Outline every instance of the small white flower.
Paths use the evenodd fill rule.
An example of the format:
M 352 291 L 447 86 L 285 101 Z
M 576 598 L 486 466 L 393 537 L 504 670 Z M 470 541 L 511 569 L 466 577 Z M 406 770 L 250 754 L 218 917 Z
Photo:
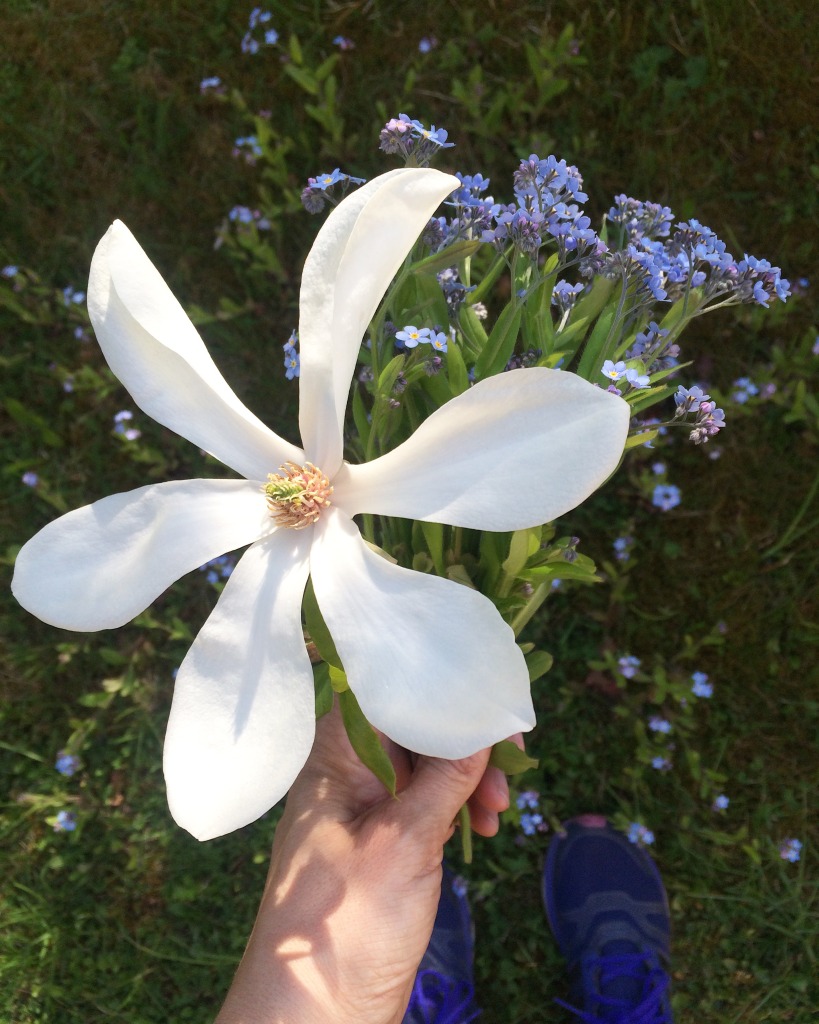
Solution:
M 402 446 L 363 466 L 343 462 L 342 422 L 362 338 L 384 292 L 438 203 L 461 182 L 435 170 L 402 168 L 380 176 L 341 201 L 321 229 L 304 267 L 300 304 L 300 428 L 303 450 L 279 437 L 247 410 L 223 379 L 186 314 L 126 227 L 117 221 L 99 244 L 92 263 L 87 302 L 97 337 L 111 368 L 143 411 L 233 468 L 244 479 L 172 481 L 105 498 L 55 520 L 21 549 L 12 588 L 21 604 L 48 623 L 79 631 L 121 626 L 139 613 L 180 576 L 239 546 L 248 545 L 178 672 L 165 746 L 165 770 L 170 808 L 177 822 L 202 840 L 228 832 L 259 817 L 285 794 L 307 758 L 315 734 L 313 676 L 302 633 L 301 602 L 308 575 L 359 704 L 371 723 L 408 750 L 456 759 L 535 724 L 526 666 L 512 632 L 486 596 L 449 580 L 405 569 L 377 555 L 364 542 L 352 517 L 362 512 L 508 532 L 544 523 L 578 505 L 614 470 L 622 453 L 629 419 L 627 403 L 571 374 L 536 367 L 486 379 L 434 412 Z M 310 480 L 325 480 L 308 502 L 316 517 L 291 530 L 273 520 L 263 486 L 286 463 L 318 467 Z M 279 478 L 277 494 L 286 494 L 293 480 Z

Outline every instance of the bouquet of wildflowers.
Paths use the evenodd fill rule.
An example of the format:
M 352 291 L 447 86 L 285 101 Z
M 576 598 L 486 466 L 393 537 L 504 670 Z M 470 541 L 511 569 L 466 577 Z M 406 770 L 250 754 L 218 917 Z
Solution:
M 192 324 L 128 229 L 115 222 L 94 253 L 88 289 L 90 319 L 109 365 L 144 411 L 235 470 L 237 479 L 171 481 L 104 498 L 51 523 L 21 549 L 12 586 L 20 603 L 47 622 L 79 631 L 116 627 L 132 619 L 179 577 L 231 550 L 247 547 L 179 670 L 165 745 L 165 772 L 173 817 L 201 840 L 223 834 L 256 819 L 284 795 L 310 753 L 316 716 L 329 709 L 335 692 L 352 743 L 364 762 L 394 791 L 395 777 L 378 732 L 416 752 L 455 759 L 496 743 L 498 765 L 517 767 L 503 737 L 535 725 L 530 685 L 548 670 L 550 657 L 517 639 L 559 579 L 592 582 L 596 569 L 552 524 L 610 478 L 628 448 L 650 442 L 661 429 L 684 426 L 694 444 L 704 444 L 725 425 L 723 413 L 699 387 L 679 384 L 682 332 L 694 318 L 724 305 L 785 300 L 789 284 L 764 259 L 735 259 L 712 231 L 695 221 L 675 223 L 669 208 L 619 195 L 598 232 L 587 215 L 581 174 L 562 160 L 529 156 L 514 173 L 511 203 L 496 202 L 481 173 L 449 175 L 427 165 L 450 145 L 446 132 L 401 115 L 381 131 L 381 148 L 406 163 L 366 183 L 336 170 L 310 179 L 302 197 L 308 212 L 329 213 L 303 266 L 299 327 L 284 345 L 286 377 L 299 380 L 301 448 L 283 439 L 247 410 L 223 379 Z M 662 419 L 646 413 L 673 396 L 673 411 Z

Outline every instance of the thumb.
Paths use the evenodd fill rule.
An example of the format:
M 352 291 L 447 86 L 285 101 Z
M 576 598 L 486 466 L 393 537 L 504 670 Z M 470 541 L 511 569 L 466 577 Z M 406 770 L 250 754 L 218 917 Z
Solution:
M 488 765 L 491 748 L 487 748 L 468 757 L 457 760 L 449 760 L 424 756 L 419 757 L 408 785 L 399 795 L 398 805 L 395 809 L 404 823 L 414 830 L 429 833 L 434 840 L 443 844 L 450 835 L 452 824 L 459 811 L 476 789 Z

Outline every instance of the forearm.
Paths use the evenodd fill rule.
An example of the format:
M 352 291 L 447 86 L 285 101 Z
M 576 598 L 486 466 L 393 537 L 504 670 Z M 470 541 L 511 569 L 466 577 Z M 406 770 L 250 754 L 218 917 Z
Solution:
M 217 1024 L 400 1024 L 411 992 L 414 974 L 434 917 L 436 879 L 432 878 L 429 921 L 414 939 L 414 950 L 406 949 L 408 936 L 396 916 L 394 902 L 384 898 L 383 879 L 390 874 L 389 861 L 358 849 L 345 829 L 336 825 L 326 833 L 321 823 L 295 822 L 286 815 L 278 829 L 269 876 L 252 935 Z M 422 900 L 413 896 L 415 911 Z

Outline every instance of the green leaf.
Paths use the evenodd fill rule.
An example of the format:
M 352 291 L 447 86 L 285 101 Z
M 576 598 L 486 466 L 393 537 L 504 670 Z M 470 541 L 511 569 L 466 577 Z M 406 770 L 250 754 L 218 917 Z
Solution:
M 468 373 L 460 347 L 457 343 L 450 341 L 447 348 L 446 359 L 447 374 L 451 392 L 454 397 L 466 391 L 469 386 Z
M 343 669 L 338 668 L 333 665 L 328 665 L 328 677 L 331 688 L 337 693 L 342 694 L 349 691 L 349 685 L 346 674 Z
M 531 769 L 537 768 L 539 763 L 537 759 L 532 758 L 519 748 L 510 740 L 503 740 L 493 745 L 489 764 L 500 769 L 507 775 L 516 775 Z
M 459 315 L 459 326 L 466 340 L 469 353 L 476 356 L 482 351 L 486 344 L 488 337 L 480 320 L 470 306 L 462 306 Z
M 329 664 L 339 669 L 344 669 L 329 631 L 319 609 L 315 596 L 312 581 L 308 580 L 303 600 L 303 610 L 308 631 L 323 660 Z
M 678 384 L 674 383 L 657 388 L 652 388 L 645 393 L 639 392 L 640 396 L 635 402 L 629 402 L 631 410 L 635 413 L 646 409 L 671 396 L 677 391 Z
M 339 54 L 332 54 L 316 69 L 315 76 L 317 81 L 321 82 L 328 76 L 339 59 Z
M 419 324 L 446 323 L 448 319 L 448 310 L 443 292 L 437 279 L 433 274 L 409 272 L 389 302 L 393 320 L 398 327 L 408 324 Z
M 472 589 L 477 589 L 466 568 L 463 564 L 457 563 L 446 567 L 446 577 L 454 582 Z
M 530 683 L 534 682 L 549 672 L 552 667 L 554 660 L 553 656 L 549 652 L 543 651 L 534 651 L 531 655 L 527 656 L 526 663 L 529 674 Z
M 508 547 L 510 534 L 498 534 L 488 531 L 481 531 L 479 544 L 480 548 L 480 563 L 483 570 L 484 584 L 483 591 L 487 594 L 492 594 L 500 571 L 502 554 Z
M 312 72 L 293 63 L 288 63 L 284 65 L 284 71 L 305 91 L 311 95 L 318 95 L 318 84 Z
M 339 701 L 343 722 L 351 744 L 362 763 L 369 768 L 388 790 L 392 796 L 396 796 L 396 777 L 394 768 L 376 732 L 365 717 L 352 691 L 347 690 L 339 694 Z
M 439 252 L 425 258 L 414 264 L 411 269 L 411 273 L 420 273 L 434 274 L 474 255 L 484 243 L 479 240 L 461 240 L 450 245 Z
M 475 365 L 475 375 L 478 380 L 496 373 L 503 369 L 513 352 L 519 331 L 522 315 L 522 307 L 516 305 L 514 301 L 506 306 L 499 317 Z
M 377 389 L 379 394 L 387 396 L 391 393 L 394 384 L 404 365 L 406 358 L 402 353 L 393 357 L 380 373 L 377 385 Z
M 315 699 L 315 714 L 317 719 L 328 713 L 332 709 L 333 699 L 333 689 L 330 682 L 329 667 L 325 661 L 313 666 Z
M 520 573 L 518 578 L 524 581 L 536 584 L 556 578 L 570 580 L 585 583 L 592 583 L 601 582 L 600 577 L 596 575 L 593 564 L 591 568 L 582 564 L 579 560 L 575 562 L 557 561 L 524 570 Z
M 431 557 L 438 575 L 445 576 L 445 568 L 443 554 L 443 525 L 436 523 L 421 522 L 421 529 Z
M 298 39 L 296 35 L 291 35 L 289 42 L 289 46 L 290 56 L 293 62 L 297 65 L 301 65 L 303 62 L 303 54 Z M 286 67 L 291 65 L 285 65 Z
M 483 276 L 481 280 L 474 291 L 470 293 L 467 300 L 470 306 L 482 301 L 490 293 L 501 273 L 507 266 L 506 260 L 502 254 L 498 254 L 492 264 Z
M 10 397 L 5 399 L 4 405 L 9 416 L 20 425 L 37 431 L 43 443 L 53 447 L 58 447 L 62 445 L 62 438 L 54 432 L 44 418 L 26 407 L 23 403 L 16 399 Z
M 502 565 L 503 571 L 509 576 L 515 577 L 526 565 L 531 555 L 538 551 L 540 547 L 540 527 L 515 531 L 512 535 L 509 547 L 509 554 Z
M 628 450 L 653 440 L 657 437 L 659 432 L 656 428 L 652 430 L 646 430 L 628 437 L 625 443 L 624 450 Z
M 597 377 L 597 371 L 604 361 L 605 349 L 615 318 L 615 309 L 611 308 L 604 311 L 600 316 L 583 350 L 577 372 L 578 376 L 590 381 Z
M 420 387 L 432 398 L 432 408 L 439 408 L 444 405 L 453 397 L 447 378 L 443 375 L 439 374 L 435 374 L 431 376 L 425 374 L 420 379 Z
M 572 313 L 571 322 L 572 326 L 577 319 L 591 321 L 599 314 L 608 300 L 614 287 L 615 280 L 598 276 L 594 279 L 594 283 L 590 292 L 579 299 Z
M 361 387 L 355 386 L 353 390 L 352 406 L 354 423 L 362 445 L 362 449 L 366 451 L 369 440 L 371 427 L 364 402 Z

